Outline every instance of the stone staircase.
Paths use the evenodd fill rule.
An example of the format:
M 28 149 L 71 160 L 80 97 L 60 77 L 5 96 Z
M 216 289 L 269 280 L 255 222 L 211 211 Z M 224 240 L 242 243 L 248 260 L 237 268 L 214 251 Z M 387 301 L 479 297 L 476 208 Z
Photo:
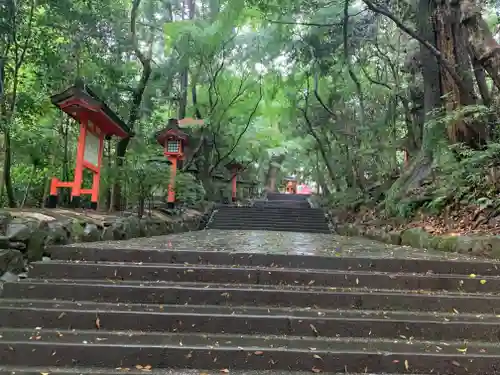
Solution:
M 220 207 L 214 214 L 206 229 L 237 230 L 265 230 L 291 232 L 324 233 L 330 233 L 327 221 L 325 217 L 322 209 L 311 208 L 306 196 L 300 195 L 291 195 L 274 193 L 267 196 L 267 200 L 255 201 L 252 207 L 240 207 L 230 206 Z
M 5 283 L 0 301 L 0 374 L 143 374 L 217 374 L 224 373 L 244 375 L 311 373 L 349 374 L 498 374 L 500 370 L 500 301 L 497 263 L 473 261 L 309 256 L 261 253 L 120 249 L 114 248 L 58 247 L 52 250 L 52 261 L 33 263 L 29 273 L 30 279 Z

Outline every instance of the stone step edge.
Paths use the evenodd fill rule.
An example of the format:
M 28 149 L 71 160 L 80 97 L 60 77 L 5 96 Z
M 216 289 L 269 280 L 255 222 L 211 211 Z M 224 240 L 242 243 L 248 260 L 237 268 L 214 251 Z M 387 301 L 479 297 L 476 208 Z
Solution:
M 349 353 L 378 354 L 382 353 L 401 354 L 410 353 L 437 356 L 462 356 L 466 359 L 472 357 L 498 357 L 500 353 L 500 347 L 497 343 L 476 341 L 440 341 L 376 338 L 342 337 L 338 338 L 326 337 L 311 337 L 276 335 L 211 334 L 201 333 L 181 333 L 159 332 L 82 330 L 46 329 L 35 327 L 30 329 L 4 328 L 0 329 L 0 343 L 13 346 L 17 344 L 87 346 L 96 345 L 100 347 L 118 347 L 122 346 L 144 348 L 148 347 L 171 348 L 186 350 L 204 350 L 215 351 L 220 350 L 257 352 L 256 351 L 269 353 L 287 351 L 310 355 L 321 354 Z M 435 351 L 430 352 L 429 347 Z
M 182 305 L 160 304 L 118 303 L 81 301 L 82 302 L 25 299 L 21 300 L 0 298 L 0 309 L 5 310 L 14 309 L 25 310 L 32 309 L 36 310 L 71 311 L 82 311 L 94 313 L 105 312 L 146 314 L 150 313 L 170 315 L 189 315 L 228 316 L 244 318 L 249 316 L 253 317 L 299 319 L 313 319 L 324 320 L 328 319 L 345 320 L 372 320 L 412 322 L 444 323 L 448 324 L 457 323 L 488 323 L 496 324 L 500 323 L 500 315 L 494 314 L 461 313 L 457 314 L 453 312 L 432 312 L 416 311 L 410 312 L 402 310 L 391 311 L 369 310 L 338 310 L 302 308 L 259 307 L 210 305 Z
M 32 279 L 28 278 L 13 282 L 8 281 L 3 284 L 28 284 L 33 286 L 40 285 L 44 286 L 51 285 L 55 285 L 90 286 L 140 288 L 171 289 L 187 289 L 217 291 L 224 293 L 229 293 L 233 291 L 266 292 L 307 293 L 326 294 L 330 293 L 352 295 L 367 294 L 385 296 L 398 296 L 402 295 L 411 296 L 426 296 L 444 298 L 463 298 L 478 297 L 492 299 L 500 299 L 500 290 L 498 294 L 475 292 L 456 292 L 443 290 L 435 291 L 395 289 L 370 289 L 366 287 L 337 287 L 319 286 L 299 285 L 253 284 L 213 283 L 202 282 L 152 281 L 130 280 L 125 281 L 105 279 L 100 280 L 86 279 Z
M 283 273 L 287 272 L 292 273 L 312 275 L 311 280 L 314 274 L 342 275 L 353 277 L 360 276 L 384 276 L 392 279 L 403 278 L 447 279 L 468 281 L 475 281 L 479 284 L 490 281 L 500 281 L 500 276 L 484 275 L 475 275 L 472 279 L 470 275 L 458 274 L 436 273 L 431 274 L 414 272 L 394 272 L 351 270 L 312 268 L 274 267 L 243 265 L 232 266 L 221 264 L 190 264 L 176 263 L 122 262 L 102 261 L 98 263 L 91 261 L 82 261 L 60 260 L 55 259 L 48 261 L 38 261 L 30 263 L 30 267 L 51 265 L 71 268 L 72 267 L 92 267 L 115 268 L 126 267 L 128 268 L 163 269 L 183 270 L 189 272 L 190 270 L 209 271 L 217 270 L 220 271 L 234 271 L 245 272 L 254 271 Z M 292 288 L 301 284 L 291 284 Z M 311 288 L 315 285 L 309 285 Z
M 277 232 L 283 232 L 294 233 L 301 234 L 299 233 L 328 234 L 333 233 L 327 228 L 322 229 L 314 228 L 310 228 L 306 229 L 302 227 L 300 228 L 278 227 L 271 227 L 266 225 L 262 226 L 262 225 L 258 226 L 238 225 L 231 226 L 225 225 L 207 225 L 205 229 L 223 230 L 248 231 L 254 231 Z
M 315 259 L 319 261 L 340 257 L 291 253 L 255 252 L 226 251 L 214 250 L 198 250 L 186 248 L 172 249 L 167 247 L 163 248 L 131 247 L 112 247 L 112 248 L 96 246 L 94 242 L 87 245 L 84 243 L 75 243 L 67 245 L 54 245 L 49 247 L 48 250 L 66 251 L 70 250 L 87 251 L 107 251 L 115 253 L 131 251 L 140 251 L 166 254 L 170 253 L 175 255 L 185 253 L 195 254 L 199 257 L 206 255 L 222 254 L 227 256 L 236 257 L 245 257 L 264 256 L 271 261 L 275 258 L 294 258 L 298 259 L 302 258 Z M 342 255 L 342 260 L 347 261 L 358 261 L 399 262 L 403 261 L 408 262 L 431 263 L 437 262 L 442 263 L 460 264 L 483 265 L 492 268 L 497 267 L 500 274 L 500 260 L 479 258 L 471 258 L 461 257 L 448 259 L 444 258 L 384 258 L 373 256 L 369 256 L 355 257 Z
M 138 316 L 143 314 L 148 315 L 180 317 L 198 317 L 207 319 L 214 318 L 223 318 L 238 319 L 242 321 L 256 319 L 295 322 L 309 322 L 313 323 L 318 320 L 322 322 L 370 322 L 374 324 L 381 322 L 385 324 L 440 324 L 449 326 L 470 325 L 490 326 L 497 327 L 500 320 L 497 315 L 489 314 L 462 314 L 461 319 L 453 320 L 446 317 L 430 319 L 423 319 L 415 314 L 410 314 L 392 317 L 387 315 L 365 315 L 361 314 L 355 315 L 320 315 L 316 316 L 298 315 L 286 315 L 262 314 L 222 312 L 217 313 L 213 312 L 194 311 L 190 312 L 178 312 L 173 309 L 174 305 L 164 305 L 155 309 L 155 311 L 149 310 L 136 310 L 120 309 L 115 307 L 107 309 L 101 308 L 86 308 L 40 307 L 25 307 L 5 306 L 0 303 L 0 311 L 16 312 L 51 313 L 58 315 L 64 314 L 65 317 L 68 313 L 77 314 L 89 314 L 94 317 L 104 314 L 117 316 L 122 314 Z M 478 318 L 477 315 L 483 315 L 483 319 Z M 451 312 L 448 316 L 452 316 Z
M 307 221 L 306 223 L 298 222 L 292 222 L 288 219 L 278 220 L 263 220 L 259 218 L 249 220 L 238 218 L 232 218 L 228 217 L 223 219 L 219 218 L 214 218 L 209 224 L 215 224 L 228 226 L 245 225 L 249 225 L 256 226 L 265 225 L 271 227 L 284 227 L 298 229 L 309 229 L 329 227 L 326 221 L 321 221 L 315 222 Z
M 225 373 L 220 370 L 186 369 L 151 369 L 147 371 L 135 368 L 99 368 L 77 367 L 70 368 L 60 367 L 30 367 L 0 366 L 0 375 L 38 375 L 42 374 L 79 375 L 121 375 L 125 374 L 136 375 L 143 375 L 147 374 L 156 375 L 198 375 L 202 374 L 211 375 L 222 375 Z M 302 372 L 282 370 L 265 370 L 261 371 L 247 370 L 235 370 L 231 369 L 229 375 L 311 375 L 312 371 L 306 372 Z M 321 375 L 346 375 L 345 373 L 340 373 L 322 372 Z M 369 373 L 360 374 L 356 373 L 349 373 L 348 375 L 378 375 Z M 417 375 L 415 374 L 403 374 L 406 375 Z M 404 375 L 402 374 L 391 374 L 394 375 Z M 417 374 L 420 375 L 427 375 L 425 374 Z
M 196 369 L 156 369 L 152 368 L 150 371 L 146 371 L 134 368 L 127 369 L 121 368 L 99 368 L 77 367 L 72 368 L 56 367 L 28 367 L 6 366 L 0 365 L 0 375 L 38 375 L 46 373 L 50 374 L 73 375 L 121 375 L 125 374 L 136 375 L 142 375 L 146 374 L 157 375 L 198 375 L 202 374 L 211 375 L 223 375 L 223 371 Z M 235 370 L 231 369 L 229 375 L 311 375 L 312 371 L 306 372 L 302 372 L 282 370 L 262 370 L 258 371 L 250 370 Z M 340 373 L 322 372 L 321 375 L 376 375 L 378 374 L 366 373 L 361 374 L 357 373 Z M 404 374 L 392 374 L 390 375 L 402 375 Z M 417 374 L 406 374 L 405 375 L 417 375 Z M 419 375 L 428 375 L 426 374 L 418 374 Z

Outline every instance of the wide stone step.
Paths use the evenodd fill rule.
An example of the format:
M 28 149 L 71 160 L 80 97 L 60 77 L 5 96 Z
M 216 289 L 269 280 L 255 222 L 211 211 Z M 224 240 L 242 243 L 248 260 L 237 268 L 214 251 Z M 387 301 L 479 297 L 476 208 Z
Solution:
M 175 368 L 238 369 L 267 370 L 271 369 L 303 371 L 312 370 L 339 372 L 343 370 L 353 372 L 400 372 L 408 368 L 415 372 L 424 372 L 431 368 L 438 374 L 488 374 L 500 365 L 500 349 L 498 345 L 479 342 L 470 343 L 454 342 L 449 343 L 411 340 L 322 339 L 287 336 L 262 336 L 183 334 L 161 334 L 127 331 L 120 332 L 44 330 L 32 329 L 24 330 L 2 329 L 0 341 L 3 365 L 25 366 L 35 362 L 39 366 L 84 366 L 132 368 L 138 365 L 153 368 Z
M 291 222 L 286 220 L 272 221 L 256 219 L 250 220 L 246 220 L 238 218 L 230 219 L 224 219 L 214 218 L 208 225 L 209 228 L 223 226 L 228 228 L 234 226 L 250 226 L 253 228 L 259 227 L 266 228 L 273 228 L 274 231 L 277 228 L 283 228 L 288 229 L 291 231 L 298 231 L 296 232 L 306 231 L 310 229 L 329 230 L 328 224 L 326 222 L 318 223 L 313 223 L 307 222 L 303 223 L 297 222 Z
M 237 305 L 247 306 L 251 305 L 285 307 L 309 307 L 333 309 L 363 309 L 402 310 L 471 313 L 488 313 L 493 314 L 500 310 L 500 296 L 469 293 L 433 293 L 426 291 L 409 292 L 382 290 L 378 291 L 356 288 L 345 289 L 257 285 L 230 285 L 210 283 L 131 282 L 79 280 L 75 281 L 46 280 L 42 281 L 26 280 L 13 283 L 4 283 L 3 298 L 49 299 L 105 302 L 216 305 L 232 306 Z
M 275 193 L 268 193 L 267 192 L 266 197 L 268 201 L 276 201 L 274 200 L 283 201 L 307 201 L 310 195 L 289 194 Z
M 267 224 L 251 224 L 241 223 L 223 224 L 219 224 L 215 222 L 212 222 L 207 225 L 207 229 L 232 230 L 248 230 L 271 231 L 293 232 L 300 233 L 330 233 L 328 228 L 305 227 L 300 225 L 296 226 L 292 226 L 287 224 L 280 225 L 279 223 L 271 225 Z
M 327 223 L 323 221 L 315 221 L 317 222 L 307 220 L 303 222 L 297 221 L 299 222 L 283 219 L 278 220 L 256 219 L 228 218 L 219 218 L 215 217 L 208 225 L 209 227 L 212 225 L 225 225 L 229 226 L 234 225 L 239 225 L 264 226 L 268 227 L 281 228 L 283 227 L 292 229 L 299 232 L 303 229 L 330 229 Z
M 96 319 L 99 319 L 99 329 L 109 331 L 128 331 L 198 333 L 216 334 L 221 333 L 250 335 L 257 334 L 297 336 L 345 337 L 401 339 L 440 340 L 478 340 L 498 343 L 500 336 L 499 316 L 493 315 L 449 314 L 376 311 L 258 308 L 250 307 L 157 305 L 122 304 L 81 302 L 66 302 L 27 300 L 0 300 L 0 319 L 2 326 L 12 328 L 41 327 L 45 329 L 62 329 L 91 330 L 96 329 Z
M 316 269 L 341 270 L 364 270 L 376 272 L 399 272 L 437 274 L 453 274 L 464 275 L 464 279 L 473 277 L 479 279 L 483 276 L 494 276 L 500 273 L 500 262 L 493 260 L 483 261 L 485 260 L 448 259 L 399 258 L 393 257 L 387 258 L 365 257 L 331 256 L 337 254 L 333 248 L 328 256 L 300 255 L 301 249 L 288 249 L 288 253 L 273 252 L 270 248 L 268 253 L 231 252 L 219 251 L 194 251 L 186 249 L 181 250 L 133 248 L 129 245 L 121 247 L 116 245 L 112 248 L 98 247 L 94 244 L 83 245 L 76 244 L 71 246 L 54 246 L 50 248 L 51 259 L 83 261 L 99 261 L 147 263 L 208 264 L 250 266 L 259 267 Z
M 326 219 L 322 216 L 306 216 L 278 215 L 274 216 L 262 215 L 243 215 L 221 214 L 217 214 L 213 216 L 213 220 L 248 220 L 262 222 L 275 222 L 292 223 L 296 223 L 305 225 L 311 222 L 318 223 L 327 223 Z
M 305 224 L 309 222 L 315 222 L 326 223 L 325 217 L 321 215 L 308 216 L 294 215 L 268 215 L 264 214 L 260 215 L 247 214 L 235 215 L 231 213 L 217 213 L 214 217 L 214 219 L 222 219 L 229 220 L 233 219 L 244 220 L 255 220 L 266 221 L 270 222 L 274 221 L 295 222 Z
M 324 212 L 320 211 L 303 210 L 279 209 L 257 209 L 243 209 L 242 210 L 236 209 L 230 209 L 218 210 L 215 214 L 220 215 L 225 214 L 223 215 L 254 216 L 275 216 L 279 217 L 284 215 L 288 215 L 296 217 L 300 216 L 305 217 L 320 217 L 325 218 Z
M 500 277 L 488 276 L 473 279 L 463 275 L 436 274 L 394 273 L 376 273 L 368 271 L 354 271 L 334 270 L 261 267 L 228 266 L 144 263 L 82 262 L 51 261 L 49 262 L 35 262 L 31 264 L 30 277 L 42 279 L 84 279 L 125 281 L 129 280 L 148 281 L 163 281 L 248 284 L 269 285 L 294 285 L 340 287 L 346 288 L 351 287 L 357 288 L 368 287 L 372 289 L 423 290 L 438 291 L 443 290 L 467 292 L 492 293 L 500 292 Z
M 307 202 L 302 202 L 286 201 L 282 202 L 274 201 L 270 201 L 268 202 L 255 202 L 253 203 L 253 207 L 257 207 L 270 208 L 274 207 L 279 208 L 302 208 L 306 209 L 311 208 L 309 203 Z
M 217 209 L 217 212 L 247 212 L 251 213 L 272 212 L 289 212 L 305 214 L 324 214 L 323 210 L 318 208 L 304 207 L 293 207 L 271 206 L 253 206 L 251 207 L 221 207 Z
M 157 375 L 220 375 L 226 373 L 223 369 L 213 371 L 197 369 L 198 370 L 188 369 L 153 369 L 145 368 L 141 365 L 135 366 L 131 368 L 124 368 L 120 367 L 107 369 L 101 368 L 86 368 L 82 367 L 68 368 L 53 367 L 49 366 L 45 367 L 34 367 L 4 366 L 0 366 L 0 375 L 37 375 L 44 374 L 75 375 L 73 374 L 84 375 L 92 374 L 101 375 L 121 375 L 125 374 L 134 375 L 142 375 L 146 374 Z M 301 372 L 282 370 L 261 371 L 245 370 L 231 370 L 228 374 L 235 375 L 310 375 L 313 371 Z M 333 374 L 335 373 L 322 373 L 328 375 L 345 375 L 345 373 Z M 348 375 L 374 375 L 369 373 L 360 374 L 351 373 Z

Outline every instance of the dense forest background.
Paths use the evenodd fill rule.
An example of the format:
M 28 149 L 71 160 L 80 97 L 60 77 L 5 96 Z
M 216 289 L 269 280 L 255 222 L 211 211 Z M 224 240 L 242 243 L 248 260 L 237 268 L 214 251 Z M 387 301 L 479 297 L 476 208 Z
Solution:
M 154 194 L 156 188 L 167 185 L 169 169 L 153 136 L 171 118 L 204 118 L 206 126 L 193 130 L 192 151 L 178 178 L 179 199 L 189 204 L 205 199 L 218 199 L 227 183 L 220 184 L 225 164 L 235 159 L 246 166 L 244 179 L 261 182 L 262 188 L 275 189 L 285 175 L 296 174 L 301 181 L 318 183 L 328 204 L 353 208 L 369 204 L 390 215 L 409 217 L 422 208 L 437 212 L 451 205 L 471 205 L 489 209 L 493 214 L 500 205 L 498 198 L 500 147 L 498 130 L 500 89 L 500 49 L 496 39 L 499 6 L 492 2 L 472 0 L 308 0 L 263 1 L 251 0 L 6 0 L 0 4 L 0 58 L 3 73 L 0 103 L 1 161 L 0 196 L 5 206 L 41 206 L 48 193 L 50 176 L 72 180 L 78 126 L 50 103 L 50 96 L 69 87 L 81 76 L 135 132 L 134 138 L 107 141 L 104 156 L 105 170 L 101 185 L 102 208 L 129 207 Z

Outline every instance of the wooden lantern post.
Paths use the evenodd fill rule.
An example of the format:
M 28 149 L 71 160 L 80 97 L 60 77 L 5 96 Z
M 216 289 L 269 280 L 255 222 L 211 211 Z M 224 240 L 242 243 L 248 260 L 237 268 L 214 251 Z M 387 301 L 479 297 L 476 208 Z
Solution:
M 75 85 L 62 92 L 51 97 L 52 103 L 80 123 L 76 162 L 74 172 L 74 180 L 64 182 L 53 176 L 50 186 L 50 194 L 46 205 L 49 209 L 56 207 L 58 199 L 58 188 L 71 188 L 71 205 L 76 208 L 81 206 L 81 195 L 87 194 L 91 196 L 91 208 L 96 209 L 98 205 L 100 177 L 104 140 L 114 136 L 122 138 L 132 136 L 130 129 L 83 81 L 79 80 Z M 92 186 L 88 189 L 82 188 L 84 169 L 90 170 L 93 174 Z
M 226 165 L 226 168 L 231 171 L 232 196 L 232 202 L 236 202 L 237 198 L 237 179 L 239 172 L 241 172 L 244 168 L 244 167 L 241 163 L 234 161 L 232 161 Z
M 285 181 L 287 181 L 286 188 L 286 193 L 289 194 L 296 194 L 297 190 L 297 179 L 293 177 L 287 177 L 286 176 Z
M 168 195 L 167 204 L 169 208 L 173 208 L 175 204 L 175 179 L 179 162 L 179 161 L 184 160 L 185 154 L 185 149 L 188 144 L 189 136 L 181 130 L 180 126 L 186 126 L 194 124 L 203 125 L 205 121 L 189 118 L 180 120 L 174 119 L 169 119 L 168 123 L 166 128 L 157 133 L 156 139 L 159 144 L 164 147 L 164 154 L 168 159 L 171 165 L 170 182 L 168 188 Z

